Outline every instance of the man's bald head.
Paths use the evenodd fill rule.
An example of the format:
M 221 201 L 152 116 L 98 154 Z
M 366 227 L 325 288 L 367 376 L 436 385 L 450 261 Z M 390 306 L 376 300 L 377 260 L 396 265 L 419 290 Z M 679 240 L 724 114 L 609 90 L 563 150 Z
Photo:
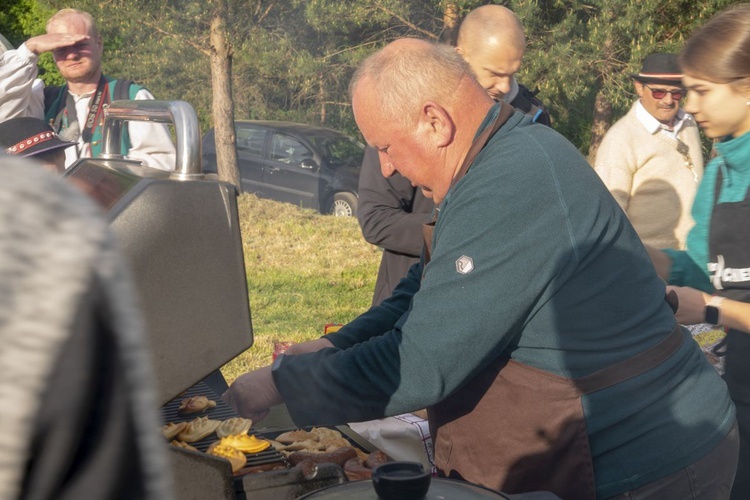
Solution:
M 509 46 L 521 52 L 525 51 L 526 41 L 522 24 L 516 15 L 508 8 L 498 5 L 485 5 L 470 12 L 463 21 L 459 29 L 457 46 L 470 51 L 478 46 L 490 45 L 503 46 Z
M 493 98 L 499 98 L 510 90 L 513 76 L 520 68 L 526 45 L 526 40 L 521 22 L 511 10 L 499 5 L 485 5 L 470 12 L 463 21 L 459 29 L 457 44 L 457 51 L 462 54 L 470 65 L 480 83 Z
M 350 85 L 353 113 L 358 126 L 368 144 L 377 150 L 383 175 L 388 177 L 398 172 L 422 190 L 425 195 L 439 204 L 448 192 L 452 180 L 468 150 L 480 125 L 493 105 L 492 101 L 475 80 L 468 65 L 453 47 L 414 39 L 402 39 L 391 43 L 365 60 L 355 72 Z
M 350 84 L 350 94 L 353 98 L 357 86 L 365 80 L 371 92 L 370 98 L 377 101 L 383 117 L 406 124 L 414 123 L 419 103 L 431 100 L 443 103 L 451 102 L 455 91 L 461 80 L 470 76 L 472 72 L 466 61 L 449 46 L 440 44 L 434 44 L 418 39 L 405 38 L 393 42 L 364 61 L 355 72 Z

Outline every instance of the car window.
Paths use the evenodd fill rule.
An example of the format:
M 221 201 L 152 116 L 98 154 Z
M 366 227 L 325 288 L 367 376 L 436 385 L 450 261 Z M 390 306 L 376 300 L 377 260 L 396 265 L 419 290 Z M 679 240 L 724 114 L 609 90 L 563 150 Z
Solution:
M 281 134 L 275 134 L 272 140 L 271 159 L 282 162 L 292 164 L 299 164 L 304 160 L 313 158 L 312 152 L 303 144 L 297 140 L 289 136 Z
M 265 141 L 266 131 L 261 129 L 236 127 L 236 140 L 238 149 L 251 154 L 262 155 L 264 142 Z
M 313 142 L 322 152 L 324 159 L 330 166 L 335 167 L 347 165 L 350 166 L 360 166 L 364 155 L 364 145 L 351 138 L 343 136 L 321 136 L 313 138 Z

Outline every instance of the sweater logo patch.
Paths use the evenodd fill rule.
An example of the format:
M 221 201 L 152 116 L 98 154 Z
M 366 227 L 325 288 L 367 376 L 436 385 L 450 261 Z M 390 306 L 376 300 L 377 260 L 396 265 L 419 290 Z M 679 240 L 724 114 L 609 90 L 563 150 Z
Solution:
M 461 274 L 467 274 L 474 269 L 473 259 L 470 257 L 464 255 L 456 260 L 456 271 Z

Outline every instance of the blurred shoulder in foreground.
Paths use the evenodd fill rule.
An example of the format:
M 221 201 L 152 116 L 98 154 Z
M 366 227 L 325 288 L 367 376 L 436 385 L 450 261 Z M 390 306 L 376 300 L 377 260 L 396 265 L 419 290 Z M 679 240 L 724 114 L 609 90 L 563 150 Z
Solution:
M 131 281 L 100 209 L 74 186 L 33 162 L 0 154 L 0 346 L 0 391 L 5 402 L 0 437 L 3 465 L 0 480 L 0 498 L 155 498 L 171 498 L 165 451 L 158 434 L 157 407 L 153 393 L 148 356 L 144 346 L 142 324 Z

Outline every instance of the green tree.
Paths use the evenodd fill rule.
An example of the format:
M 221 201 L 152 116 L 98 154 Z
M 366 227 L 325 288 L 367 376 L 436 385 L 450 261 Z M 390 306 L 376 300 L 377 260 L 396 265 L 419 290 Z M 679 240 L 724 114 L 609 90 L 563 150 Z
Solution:
M 315 70 L 318 94 L 310 93 L 310 99 L 316 103 L 318 123 L 326 124 L 358 135 L 352 116 L 348 96 L 348 82 L 356 66 L 366 57 L 389 42 L 401 37 L 417 37 L 437 41 L 450 41 L 454 37 L 459 17 L 480 2 L 465 0 L 427 0 L 416 2 L 409 2 L 398 0 L 355 0 L 347 2 L 332 0 L 312 0 L 304 2 L 297 0 L 297 4 L 305 4 L 305 20 L 313 31 L 295 31 L 292 40 L 297 47 L 304 47 L 306 59 Z
M 55 11 L 41 2 L 31 0 L 0 0 L 0 33 L 16 48 L 30 37 L 44 33 L 46 21 Z M 58 85 L 64 82 L 58 71 L 50 54 L 44 54 L 39 60 L 40 76 L 48 85 Z
M 61 1 L 1 0 L 0 29 L 16 43 L 44 31 L 44 23 L 52 10 L 71 5 L 89 11 L 99 22 L 105 43 L 104 72 L 131 79 L 146 85 L 160 99 L 182 99 L 194 105 L 203 126 L 231 127 L 225 103 L 216 110 L 215 95 L 231 96 L 237 118 L 282 119 L 325 125 L 356 134 L 347 91 L 350 76 L 362 59 L 396 38 L 409 36 L 453 42 L 458 23 L 472 8 L 489 3 L 503 4 L 515 11 L 523 22 L 529 43 L 518 80 L 536 91 L 552 113 L 555 128 L 592 157 L 607 127 L 625 113 L 636 97 L 629 74 L 636 71 L 647 54 L 658 51 L 676 52 L 692 30 L 735 0 L 506 0 L 492 2 L 475 0 L 248 0 L 179 0 L 101 1 L 95 0 Z M 47 70 L 43 77 L 48 83 L 59 83 L 59 76 L 50 58 L 41 63 Z M 218 27 L 225 35 L 226 45 L 210 38 L 212 22 L 220 11 Z M 228 75 L 218 92 L 211 83 L 220 71 Z M 227 149 L 232 141 L 228 134 L 221 142 Z M 222 62 L 220 66 L 210 64 L 214 55 Z
M 551 109 L 555 122 L 554 126 L 592 159 L 604 134 L 613 121 L 626 113 L 636 96 L 629 73 L 636 73 L 646 55 L 655 52 L 677 52 L 690 32 L 722 8 L 734 2 L 730 0 L 673 0 L 667 3 L 660 0 L 513 0 L 509 5 L 525 23 L 529 40 L 529 46 L 522 71 L 523 82 L 535 82 L 542 99 Z

